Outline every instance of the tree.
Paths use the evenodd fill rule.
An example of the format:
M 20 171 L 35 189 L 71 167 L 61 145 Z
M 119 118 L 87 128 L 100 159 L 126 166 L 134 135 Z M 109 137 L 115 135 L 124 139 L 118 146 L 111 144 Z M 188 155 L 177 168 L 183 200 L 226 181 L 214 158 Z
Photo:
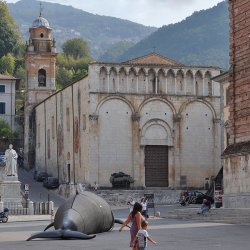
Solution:
M 13 53 L 18 43 L 21 43 L 21 37 L 18 29 L 13 19 L 9 14 L 8 7 L 6 3 L 4 1 L 0 0 L 0 57 L 9 53 Z
M 1 59 L 0 57 L 0 73 L 4 74 L 13 75 L 15 68 L 15 57 L 12 55 L 10 54 L 6 54 L 8 55 L 4 55 Z
M 87 74 L 88 64 L 92 59 L 89 54 L 89 51 L 87 43 L 81 38 L 75 38 L 67 41 L 63 44 L 63 52 L 65 53 L 61 53 L 57 55 L 57 67 L 56 80 L 57 86 L 58 88 L 62 88 L 70 84 L 79 80 L 85 76 Z
M 4 119 L 0 118 L 0 138 L 5 138 L 10 139 L 16 137 L 16 133 L 12 130 L 10 126 Z
M 64 43 L 63 42 L 62 48 L 65 55 L 69 56 L 73 56 L 74 59 L 85 57 L 90 57 L 90 54 L 87 42 L 85 41 L 81 38 L 72 38 L 74 39 L 70 39 Z

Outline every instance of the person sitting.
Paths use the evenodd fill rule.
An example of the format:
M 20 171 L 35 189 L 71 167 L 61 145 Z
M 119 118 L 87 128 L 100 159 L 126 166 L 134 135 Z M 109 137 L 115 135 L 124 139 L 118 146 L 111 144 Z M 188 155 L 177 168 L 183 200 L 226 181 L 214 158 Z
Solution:
M 199 212 L 198 213 L 198 214 L 202 214 L 202 215 L 207 212 L 211 209 L 211 202 L 209 200 L 205 199 L 203 199 L 203 203 L 202 204 Z

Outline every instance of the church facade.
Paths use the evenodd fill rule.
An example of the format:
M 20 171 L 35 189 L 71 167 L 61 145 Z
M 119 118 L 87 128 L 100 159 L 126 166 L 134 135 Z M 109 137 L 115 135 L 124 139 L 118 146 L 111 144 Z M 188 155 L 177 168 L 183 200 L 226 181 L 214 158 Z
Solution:
M 210 79 L 220 73 L 220 69 L 215 67 L 186 66 L 156 53 L 152 53 L 123 63 L 108 63 L 94 62 L 89 64 L 88 76 L 73 84 L 51 95 L 34 107 L 36 132 L 34 142 L 35 156 L 35 166 L 37 170 L 45 171 L 59 179 L 61 183 L 97 183 L 103 187 L 111 187 L 109 179 L 112 173 L 121 171 L 132 176 L 135 180 L 134 187 L 204 188 L 205 180 L 209 180 L 217 174 L 221 166 L 220 84 Z

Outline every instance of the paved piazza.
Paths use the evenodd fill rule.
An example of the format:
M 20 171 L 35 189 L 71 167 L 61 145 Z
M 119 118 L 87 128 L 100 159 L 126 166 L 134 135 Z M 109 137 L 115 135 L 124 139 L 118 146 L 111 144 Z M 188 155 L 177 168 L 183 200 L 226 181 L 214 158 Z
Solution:
M 163 250 L 191 250 L 195 249 L 200 250 L 209 250 L 213 249 L 220 250 L 249 250 L 249 237 L 250 225 L 237 225 L 213 223 L 201 223 L 197 222 L 163 219 L 151 219 L 148 231 L 153 238 L 158 242 L 157 246 L 149 244 L 148 249 Z M 129 230 L 125 229 L 122 233 L 118 232 L 119 225 L 114 226 L 113 231 L 105 233 L 98 234 L 96 238 L 91 240 L 66 240 L 44 239 L 38 239 L 27 242 L 26 239 L 32 234 L 43 230 L 50 221 L 29 221 L 25 222 L 9 222 L 5 224 L 1 223 L 0 226 L 0 250 L 12 250 L 16 249 L 21 250 L 46 250 L 64 250 L 68 249 L 75 250 L 83 249 L 90 250 L 94 249 L 107 250 L 124 250 L 131 249 L 128 247 L 129 239 Z

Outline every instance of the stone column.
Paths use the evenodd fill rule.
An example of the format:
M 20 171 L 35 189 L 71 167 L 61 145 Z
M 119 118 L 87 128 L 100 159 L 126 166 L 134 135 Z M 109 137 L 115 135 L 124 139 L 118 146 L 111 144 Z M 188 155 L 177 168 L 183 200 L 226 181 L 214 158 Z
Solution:
M 158 92 L 158 77 L 156 75 L 155 82 L 155 94 L 159 93 Z
M 174 90 L 175 96 L 177 91 L 177 87 L 176 84 L 177 86 L 176 80 L 176 76 L 174 76 Z
M 138 75 L 136 75 L 136 91 L 138 94 L 139 90 L 139 82 Z
M 107 77 L 107 81 L 108 87 L 107 85 L 108 89 L 108 93 L 109 93 L 110 85 L 110 76 L 108 72 Z
M 184 93 L 186 96 L 187 92 L 187 88 L 186 77 L 185 74 L 183 79 L 184 81 Z
M 136 112 L 132 114 L 132 150 L 133 154 L 132 155 L 132 160 L 133 164 L 132 169 L 133 177 L 135 180 L 134 186 L 143 186 L 142 180 L 141 167 L 142 167 L 140 157 L 140 135 L 139 124 L 140 118 L 139 113 Z
M 146 93 L 148 93 L 148 75 L 146 75 Z
M 119 89 L 120 85 L 119 87 L 120 83 L 120 73 L 118 71 L 117 78 L 117 82 L 118 80 L 117 85 L 117 92 L 119 92 Z
M 165 91 L 166 89 L 166 95 L 168 92 L 168 80 L 166 75 L 166 86 Z
M 205 93 L 204 88 L 205 84 L 204 80 L 205 80 L 203 76 L 202 81 L 202 94 L 204 97 Z

